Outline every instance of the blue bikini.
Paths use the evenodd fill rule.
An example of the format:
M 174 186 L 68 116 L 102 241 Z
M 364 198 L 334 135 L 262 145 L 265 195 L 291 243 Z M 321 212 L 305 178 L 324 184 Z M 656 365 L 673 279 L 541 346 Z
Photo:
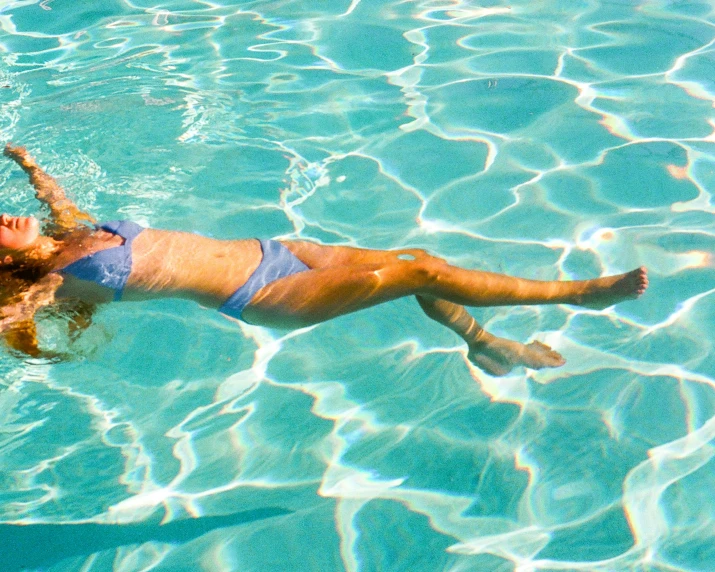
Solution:
M 257 292 L 264 286 L 284 277 L 308 270 L 310 268 L 296 257 L 284 246 L 280 242 L 272 240 L 259 240 L 263 252 L 263 256 L 260 264 L 244 284 L 219 307 L 219 312 L 244 321 L 242 317 L 242 312 Z
M 124 238 L 124 244 L 99 251 L 84 257 L 59 270 L 58 272 L 96 283 L 114 290 L 114 300 L 120 300 L 132 268 L 132 242 L 145 228 L 131 221 L 123 220 L 104 223 L 99 228 Z M 279 242 L 272 240 L 259 240 L 263 254 L 260 264 L 246 282 L 218 308 L 221 313 L 242 320 L 242 311 L 261 288 L 279 279 L 310 269 Z
M 96 252 L 80 259 L 59 270 L 63 274 L 69 274 L 80 279 L 93 282 L 114 290 L 114 301 L 120 300 L 125 286 L 132 269 L 132 242 L 145 228 L 131 221 L 110 221 L 99 226 L 99 228 L 124 238 L 125 242 L 121 245 Z

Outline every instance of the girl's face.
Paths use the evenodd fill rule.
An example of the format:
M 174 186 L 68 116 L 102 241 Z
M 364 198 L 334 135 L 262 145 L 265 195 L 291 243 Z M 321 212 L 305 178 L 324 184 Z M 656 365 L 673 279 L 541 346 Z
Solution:
M 3 214 L 0 217 L 0 249 L 20 250 L 32 244 L 39 237 L 39 221 L 33 217 L 14 217 Z

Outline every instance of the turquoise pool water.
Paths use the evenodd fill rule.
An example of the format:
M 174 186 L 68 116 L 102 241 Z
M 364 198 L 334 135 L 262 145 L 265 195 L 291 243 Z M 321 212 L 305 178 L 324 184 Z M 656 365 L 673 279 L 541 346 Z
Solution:
M 46 314 L 38 321 L 42 344 L 77 355 L 63 364 L 21 359 L 0 349 L 0 569 L 58 570 L 455 571 L 715 571 L 715 360 L 713 189 L 715 185 L 715 17 L 710 1 L 377 1 L 21 0 L 0 3 L 0 140 L 23 143 L 97 219 L 131 218 L 143 224 L 219 237 L 298 237 L 377 248 L 417 246 L 462 265 L 542 279 L 582 278 L 648 265 L 652 285 L 642 300 L 599 311 L 561 306 L 478 310 L 474 314 L 496 335 L 549 342 L 569 360 L 563 368 L 492 378 L 469 366 L 463 344 L 423 316 L 413 300 L 404 300 L 289 334 L 234 323 L 197 305 L 176 301 L 110 305 L 97 312 L 94 325 L 71 345 L 63 322 Z M 6 161 L 0 165 L 0 211 L 29 215 L 38 211 L 24 177 Z

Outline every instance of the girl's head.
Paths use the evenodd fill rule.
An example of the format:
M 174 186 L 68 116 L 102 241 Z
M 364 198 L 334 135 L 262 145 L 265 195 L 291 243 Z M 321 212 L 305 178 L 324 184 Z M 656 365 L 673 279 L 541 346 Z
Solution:
M 38 239 L 40 232 L 39 221 L 33 217 L 13 217 L 3 213 L 0 217 L 0 252 L 15 251 L 22 250 L 32 245 Z
M 40 279 L 51 271 L 51 251 L 47 246 L 52 246 L 53 240 L 40 234 L 40 223 L 35 217 L 14 217 L 3 213 L 0 217 L 0 307 L 17 301 L 19 296 Z
M 14 217 L 3 213 L 0 217 L 0 273 L 8 272 L 15 273 L 19 270 L 26 273 L 28 270 L 34 276 L 38 277 L 50 271 L 51 267 L 48 263 L 51 259 L 54 252 L 56 243 L 52 238 L 40 234 L 40 222 L 34 217 Z

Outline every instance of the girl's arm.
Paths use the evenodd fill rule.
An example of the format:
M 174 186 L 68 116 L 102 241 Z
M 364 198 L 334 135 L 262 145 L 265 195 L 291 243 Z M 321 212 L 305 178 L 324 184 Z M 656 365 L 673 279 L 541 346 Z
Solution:
M 1 333 L 8 346 L 28 356 L 35 358 L 44 357 L 44 352 L 39 349 L 36 336 L 36 329 L 34 320 L 30 319 L 13 323 L 13 324 Z M 54 357 L 53 355 L 47 357 Z
M 36 198 L 49 206 L 51 219 L 53 224 L 59 232 L 72 230 L 79 225 L 81 221 L 96 222 L 89 214 L 80 210 L 71 200 L 67 198 L 64 191 L 53 177 L 49 175 L 42 169 L 22 146 L 13 146 L 9 143 L 5 147 L 4 154 L 15 161 L 29 176 L 30 182 L 36 190 Z
M 57 274 L 49 274 L 38 281 L 20 295 L 11 303 L 5 305 L 0 308 L 0 335 L 10 347 L 32 357 L 58 357 L 54 354 L 39 350 L 36 336 L 36 329 L 34 319 L 35 312 L 42 307 L 53 303 L 55 299 L 54 294 L 62 282 L 62 278 Z
M 30 357 L 57 360 L 69 359 L 73 356 L 65 352 L 52 351 L 45 349 L 41 349 L 38 345 L 35 319 L 25 307 L 25 311 L 13 312 L 15 319 L 8 319 L 4 316 L 0 321 L 0 335 L 9 347 Z M 67 319 L 69 340 L 73 341 L 92 324 L 94 305 L 82 302 L 74 301 L 70 304 L 60 304 L 58 309 L 64 319 Z

